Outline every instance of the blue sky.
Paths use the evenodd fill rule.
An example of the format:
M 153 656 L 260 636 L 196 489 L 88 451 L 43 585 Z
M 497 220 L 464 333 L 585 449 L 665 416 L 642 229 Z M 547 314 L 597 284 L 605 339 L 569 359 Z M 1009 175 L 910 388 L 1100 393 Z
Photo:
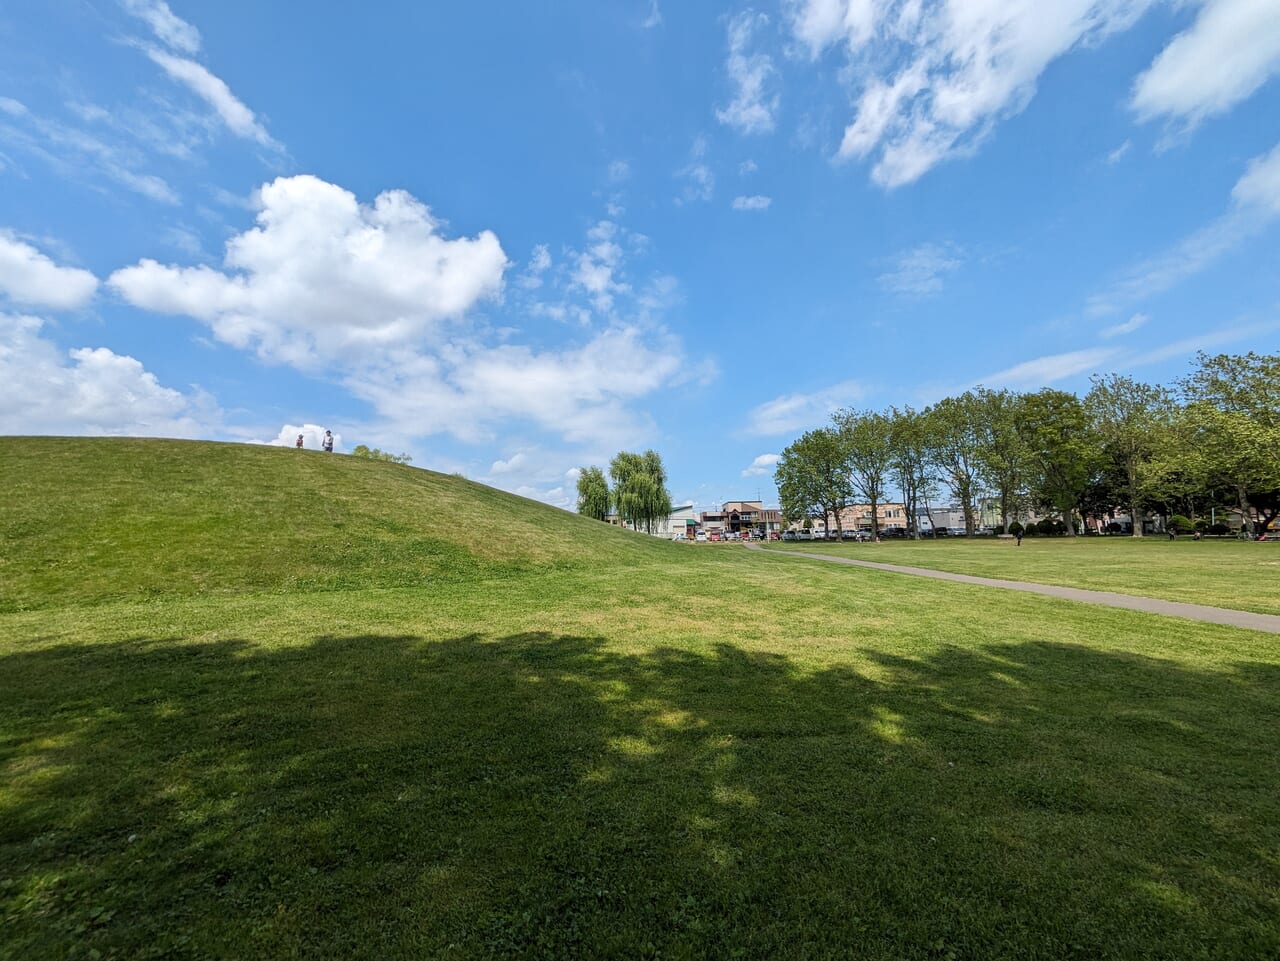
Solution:
M 797 0 L 726 6 L 657 0 L 345 4 L 278 5 L 238 0 L 23 0 L 0 7 L 0 434 L 149 434 L 286 444 L 333 429 L 341 451 L 362 443 L 557 505 L 573 506 L 575 468 L 651 446 L 665 457 L 674 499 L 704 507 L 758 494 L 773 502 L 772 461 L 794 438 L 842 407 L 920 406 L 972 386 L 1087 391 L 1089 374 L 1113 371 L 1168 384 L 1187 372 L 1196 350 L 1276 352 L 1280 338 L 1280 0 Z

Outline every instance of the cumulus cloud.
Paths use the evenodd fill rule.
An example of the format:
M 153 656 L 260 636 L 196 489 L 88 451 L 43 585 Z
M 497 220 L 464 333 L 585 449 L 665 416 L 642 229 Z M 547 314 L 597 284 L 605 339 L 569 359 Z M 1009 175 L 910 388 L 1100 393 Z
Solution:
M 728 39 L 729 53 L 725 68 L 734 87 L 734 96 L 730 103 L 716 112 L 718 120 L 744 134 L 770 133 L 774 128 L 780 96 L 767 90 L 775 71 L 770 56 L 749 51 L 755 29 L 768 25 L 768 16 L 745 10 L 731 19 L 728 25 Z
M 145 22 L 159 40 L 171 48 L 187 54 L 194 54 L 199 51 L 201 43 L 200 35 L 197 29 L 189 23 L 175 15 L 164 0 L 122 0 L 122 5 L 127 12 Z
M 1131 25 L 1155 0 L 1058 0 L 1052 3 L 1017 0 L 1013 2 L 966 2 L 943 0 L 799 0 L 791 6 L 791 32 L 816 57 L 831 46 L 842 45 L 849 59 L 848 75 L 855 78 L 858 88 L 854 118 L 845 131 L 837 156 L 842 160 L 874 158 L 872 180 L 889 189 L 913 182 L 943 160 L 971 152 L 988 136 L 997 121 L 1020 112 L 1033 97 L 1039 76 L 1054 59 L 1081 45 L 1096 42 Z
M 865 388 L 857 381 L 845 381 L 814 393 L 796 393 L 781 396 L 758 406 L 749 412 L 742 434 L 768 436 L 799 431 L 825 422 L 836 410 L 854 404 L 865 395 Z
M 224 268 L 164 266 L 148 258 L 112 274 L 107 283 L 131 304 L 152 311 L 190 316 L 209 324 L 216 338 L 239 349 L 253 349 L 264 358 L 309 368 L 347 356 L 413 345 L 436 336 L 441 322 L 458 317 L 501 290 L 507 260 L 495 234 L 485 230 L 474 238 L 447 239 L 429 209 L 405 191 L 382 192 L 371 205 L 361 205 L 351 192 L 309 175 L 275 179 L 260 190 L 257 225 L 227 242 Z
M 963 263 L 959 250 L 952 245 L 925 243 L 898 255 L 891 268 L 878 278 L 880 286 L 888 292 L 913 297 L 926 297 L 941 292 L 947 276 L 957 270 Z
M 571 284 L 586 293 L 597 310 L 607 312 L 613 308 L 614 295 L 629 292 L 630 287 L 616 277 L 622 261 L 622 249 L 618 242 L 619 226 L 610 220 L 601 220 L 588 231 L 588 247 L 576 255 Z
M 99 280 L 90 272 L 83 269 L 59 266 L 31 245 L 20 240 L 9 231 L 0 230 L 0 296 L 19 304 L 56 310 L 68 310 L 84 306 L 95 295 Z
M 767 475 L 771 476 L 782 455 L 769 453 L 757 456 L 749 466 L 740 473 L 742 477 Z
M 102 347 L 64 350 L 40 334 L 43 321 L 38 317 L 0 314 L 0 434 L 52 434 L 190 437 L 209 436 L 221 417 L 209 398 L 197 391 L 189 395 L 164 386 L 137 360 Z
M 212 108 L 229 130 L 237 136 L 254 141 L 263 146 L 278 149 L 278 144 L 274 141 L 251 109 L 235 96 L 225 82 L 196 61 L 155 49 L 147 49 L 147 56 L 159 66 L 174 80 L 186 86 Z
M 647 417 L 629 412 L 626 404 L 672 383 L 682 374 L 681 353 L 668 337 L 651 344 L 640 329 L 623 326 L 602 331 L 576 346 L 540 350 L 519 344 L 488 347 L 475 343 L 454 343 L 437 355 L 421 355 L 353 372 L 345 382 L 356 395 L 372 403 L 382 415 L 424 434 L 446 431 L 473 443 L 491 438 L 497 425 L 521 420 L 558 434 L 569 442 L 625 445 L 649 436 L 653 425 Z
M 767 210 L 771 205 L 772 201 L 771 197 L 762 195 L 754 195 L 750 196 L 739 196 L 734 199 L 732 203 L 732 209 L 742 211 L 760 211 Z
M 286 423 L 281 428 L 276 437 L 266 442 L 268 446 L 291 447 L 296 447 L 297 438 L 301 435 L 303 439 L 303 449 L 314 450 L 321 450 L 326 427 L 310 423 L 296 425 L 291 423 Z M 338 431 L 333 431 L 335 451 L 342 451 L 341 435 Z
M 1163 117 L 1180 120 L 1192 127 L 1211 116 L 1223 113 L 1251 95 L 1280 69 L 1280 13 L 1274 4 L 1263 0 L 1205 0 L 1193 25 L 1167 45 L 1134 84 L 1131 106 L 1141 120 Z

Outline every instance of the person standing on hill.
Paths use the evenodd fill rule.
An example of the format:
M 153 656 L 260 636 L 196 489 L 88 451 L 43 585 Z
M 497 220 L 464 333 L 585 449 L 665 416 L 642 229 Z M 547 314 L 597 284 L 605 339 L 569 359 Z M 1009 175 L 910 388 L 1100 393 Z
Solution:
M 304 435 L 300 433 L 297 437 L 295 444 L 295 448 L 302 449 L 304 446 Z
M 326 430 L 324 436 L 322 443 L 322 447 L 325 452 L 333 452 L 334 442 L 333 436 L 330 430 Z

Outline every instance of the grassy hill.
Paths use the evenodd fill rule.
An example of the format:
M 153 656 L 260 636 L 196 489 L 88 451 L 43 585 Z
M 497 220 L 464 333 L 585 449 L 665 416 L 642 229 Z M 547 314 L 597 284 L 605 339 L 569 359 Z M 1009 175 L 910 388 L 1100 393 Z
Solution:
M 674 545 L 619 531 L 449 476 L 335 455 L 208 443 L 5 438 L 0 452 L 0 961 L 241 958 L 245 961 L 614 958 L 924 961 L 1001 958 L 1215 961 L 1280 958 L 1280 647 L 1266 634 L 714 545 Z M 1169 554 L 1148 549 L 1125 556 L 1158 567 Z M 1176 552 L 1200 560 L 1208 577 L 1215 553 Z
M 573 568 L 637 563 L 679 548 L 632 534 L 457 477 L 400 465 L 288 448 L 153 439 L 5 438 L 0 479 L 7 501 L 0 513 L 0 610 L 19 610 L 132 597 L 303 591 L 409 586 L 558 567 Z

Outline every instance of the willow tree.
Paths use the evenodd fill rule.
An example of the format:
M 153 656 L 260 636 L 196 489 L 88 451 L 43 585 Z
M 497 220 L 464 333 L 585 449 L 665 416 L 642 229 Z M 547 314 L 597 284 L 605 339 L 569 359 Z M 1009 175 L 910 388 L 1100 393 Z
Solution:
M 630 522 L 635 529 L 643 529 L 652 534 L 657 523 L 670 515 L 672 507 L 670 494 L 666 487 L 666 473 L 659 454 L 651 449 L 642 454 L 621 451 L 610 462 L 610 475 L 614 481 L 613 498 L 621 518 Z
M 581 469 L 577 482 L 578 504 L 578 513 L 601 521 L 607 520 L 610 503 L 610 494 L 607 481 L 603 472 L 599 467 L 592 466 Z

